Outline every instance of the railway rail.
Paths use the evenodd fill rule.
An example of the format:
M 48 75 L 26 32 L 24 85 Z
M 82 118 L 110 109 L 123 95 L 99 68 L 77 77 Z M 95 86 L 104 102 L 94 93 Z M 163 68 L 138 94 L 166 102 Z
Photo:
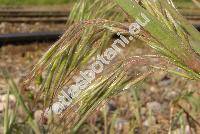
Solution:
M 6 10 L 0 10 L 0 16 L 3 17 L 64 17 L 69 15 L 69 11 L 33 11 L 17 10 L 10 10 L 4 11 Z
M 53 41 L 58 40 L 60 36 L 65 32 L 63 31 L 55 31 L 53 32 L 39 32 L 25 33 L 21 33 L 5 34 L 1 34 L 0 37 L 0 46 L 8 44 L 19 44 L 17 43 L 23 44 L 33 42 L 49 42 Z
M 69 12 L 67 11 L 34 11 L 16 10 L 10 10 L 4 11 L 6 10 L 0 10 L 0 22 L 17 23 L 33 23 L 37 22 L 50 23 L 66 23 Z

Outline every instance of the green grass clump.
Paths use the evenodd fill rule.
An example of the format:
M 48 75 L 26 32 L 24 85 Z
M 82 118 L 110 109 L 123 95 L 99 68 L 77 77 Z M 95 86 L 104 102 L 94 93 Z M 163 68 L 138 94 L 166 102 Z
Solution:
M 129 25 L 124 22 L 124 17 L 130 23 L 134 22 L 135 19 L 143 20 L 141 13 L 145 14 L 150 21 L 145 27 L 144 25 L 139 35 L 131 35 L 143 41 L 160 55 L 160 61 L 167 60 L 172 65 L 178 67 L 182 71 L 170 70 L 167 66 L 156 63 L 149 63 L 147 58 L 156 58 L 142 56 L 134 57 L 130 54 L 130 58 L 122 58 L 120 63 L 116 62 L 111 66 L 110 64 L 106 72 L 99 78 L 97 77 L 94 82 L 78 95 L 80 97 L 74 98 L 70 108 L 67 108 L 63 113 L 63 121 L 69 121 L 68 125 L 74 123 L 73 127 L 73 131 L 77 131 L 81 124 L 86 120 L 88 115 L 97 108 L 100 103 L 107 100 L 112 96 L 124 90 L 135 86 L 156 70 L 159 69 L 194 80 L 200 80 L 200 49 L 199 45 L 200 39 L 200 33 L 180 15 L 171 0 L 169 3 L 163 0 L 151 2 L 146 0 L 141 0 L 140 2 L 128 0 L 114 0 L 117 3 L 98 0 L 82 0 L 77 2 L 71 13 L 69 24 L 72 25 L 61 38 L 58 42 L 56 42 L 36 65 L 34 69 L 30 80 L 39 75 L 44 76 L 44 79 L 41 85 L 41 96 L 44 96 L 44 107 L 51 105 L 52 99 L 56 99 L 56 97 L 65 85 L 70 85 L 69 83 L 74 75 L 77 75 L 80 70 L 87 68 L 89 60 L 95 57 L 109 47 L 109 42 L 112 36 L 107 36 L 107 34 L 112 35 L 118 32 L 131 36 L 128 31 Z M 141 63 L 145 65 L 148 69 L 140 75 L 128 74 L 135 66 L 141 66 Z M 113 13 L 113 8 L 118 6 L 125 12 L 126 16 L 122 17 L 123 15 Z M 72 107 L 76 107 L 78 113 L 70 112 Z M 121 65 L 119 73 L 115 67 Z M 129 65 L 129 69 L 125 66 Z
M 0 73 L 2 73 L 9 87 L 7 88 L 9 88 L 7 92 L 6 105 L 4 113 L 4 134 L 17 133 L 31 133 L 40 134 L 40 130 L 38 125 L 34 119 L 32 112 L 26 104 L 21 94 L 19 89 L 12 78 L 10 76 L 7 70 L 0 68 Z M 10 106 L 9 97 L 10 94 L 13 94 L 16 98 L 16 105 L 14 109 L 12 109 L 8 106 Z M 23 122 L 22 124 L 19 120 L 19 114 L 18 110 L 21 108 L 24 113 L 25 119 L 20 118 L 24 121 Z

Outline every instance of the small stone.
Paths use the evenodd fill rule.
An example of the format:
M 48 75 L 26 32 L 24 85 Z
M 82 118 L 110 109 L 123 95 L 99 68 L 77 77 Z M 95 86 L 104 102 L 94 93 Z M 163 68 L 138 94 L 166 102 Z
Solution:
M 156 124 L 156 120 L 154 116 L 150 116 L 148 119 L 143 122 L 143 125 L 147 127 L 149 127 Z
M 107 105 L 108 106 L 108 110 L 111 112 L 116 110 L 117 108 L 116 103 L 112 100 L 110 100 Z
M 41 110 L 37 110 L 36 112 L 35 110 L 34 117 L 37 122 L 41 122 L 43 111 Z
M 0 113 L 4 111 L 6 104 L 4 102 L 0 102 Z
M 147 111 L 148 110 L 144 107 L 142 107 L 141 110 L 141 115 L 145 115 L 145 114 Z
M 168 91 L 166 94 L 166 96 L 164 98 L 168 100 L 172 100 L 179 94 L 174 91 Z
M 9 95 L 9 102 L 15 104 L 16 103 L 16 99 L 14 95 Z M 2 102 L 6 102 L 7 98 L 7 94 L 1 96 L 1 100 Z
M 129 126 L 130 128 L 129 123 L 127 120 L 118 118 L 116 121 L 115 125 L 115 129 L 117 132 L 118 133 L 129 133 L 126 131 L 130 129 Z
M 150 86 L 150 88 L 149 88 L 151 92 L 154 92 L 155 93 L 159 91 L 160 90 L 156 90 L 158 89 L 154 86 Z
M 153 112 L 156 113 L 160 113 L 162 111 L 161 106 L 161 104 L 155 101 L 153 102 L 151 102 L 147 103 L 147 108 Z

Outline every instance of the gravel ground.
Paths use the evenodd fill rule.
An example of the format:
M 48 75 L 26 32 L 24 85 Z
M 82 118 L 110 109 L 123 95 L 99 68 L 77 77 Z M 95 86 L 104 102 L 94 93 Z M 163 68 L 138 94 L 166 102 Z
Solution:
M 142 125 L 149 134 L 155 130 L 159 133 L 167 134 L 169 126 L 170 120 L 170 103 L 176 96 L 180 95 L 182 91 L 186 89 L 191 91 L 194 90 L 199 90 L 200 94 L 200 83 L 191 81 L 175 76 L 170 75 L 163 72 L 157 72 L 150 77 L 144 84 L 141 88 L 139 96 L 140 100 L 140 105 Z M 34 43 L 27 46 L 14 46 L 10 45 L 0 48 L 0 67 L 7 68 L 19 86 L 21 85 L 25 77 L 30 71 L 33 66 L 36 62 L 48 48 L 51 45 L 47 43 Z M 132 119 L 132 116 L 136 111 L 137 104 L 133 100 L 132 95 L 132 91 L 122 93 L 114 97 L 103 107 L 107 107 L 109 111 L 108 117 L 112 118 L 113 114 L 117 109 L 119 112 L 115 126 L 115 130 L 125 134 L 132 127 L 130 123 Z M 7 87 L 1 76 L 0 76 L 0 94 L 1 98 L 5 95 Z M 140 54 L 145 52 L 144 48 L 138 48 L 134 50 L 130 49 L 131 53 Z M 90 117 L 92 121 L 93 119 L 97 120 L 101 113 L 97 113 Z M 2 99 L 0 99 L 0 113 L 4 108 Z M 38 116 L 38 113 L 42 113 L 40 109 L 35 111 L 35 116 Z M 177 126 L 174 130 L 175 131 L 179 132 L 180 130 Z M 148 114 L 151 113 L 151 115 Z
M 0 34 L 18 33 L 29 32 L 27 33 L 36 32 L 46 32 L 50 31 L 48 32 L 58 31 L 62 31 L 66 29 L 66 25 L 65 24 L 61 24 L 47 23 L 38 23 L 40 22 L 30 24 L 22 23 L 12 23 L 2 22 L 4 23 L 0 23 Z

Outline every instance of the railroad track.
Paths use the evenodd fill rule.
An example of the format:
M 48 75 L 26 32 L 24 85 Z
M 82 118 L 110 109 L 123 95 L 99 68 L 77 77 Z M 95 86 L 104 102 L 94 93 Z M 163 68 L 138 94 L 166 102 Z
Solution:
M 36 22 L 53 23 L 66 23 L 67 19 L 68 15 L 69 17 L 69 13 L 68 11 L 62 12 L 64 11 L 33 11 L 11 10 L 7 11 L 3 10 L 0 10 L 0 24 L 1 22 L 20 23 L 32 23 Z M 0 34 L 0 46 L 7 44 L 15 44 L 20 43 L 20 44 L 25 42 L 26 43 L 38 41 L 36 42 L 53 41 L 57 40 L 61 34 L 62 36 L 63 31 L 58 31 L 56 32 L 43 32 L 23 33 L 4 34 Z M 192 15 L 192 12 L 189 13 L 184 11 L 185 12 L 181 11 L 190 22 L 200 31 L 200 9 L 199 12 L 196 9 L 195 11 Z

